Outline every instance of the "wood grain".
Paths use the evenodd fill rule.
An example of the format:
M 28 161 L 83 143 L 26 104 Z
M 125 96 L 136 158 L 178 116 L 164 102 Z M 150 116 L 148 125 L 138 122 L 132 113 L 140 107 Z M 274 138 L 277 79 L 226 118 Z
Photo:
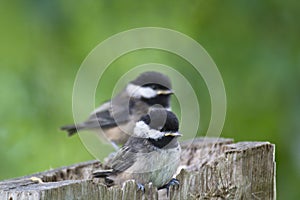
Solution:
M 59 199 L 86 199 L 121 200 L 143 199 L 147 200 L 158 199 L 210 199 L 214 200 L 229 199 L 276 199 L 275 170 L 275 150 L 274 145 L 267 142 L 243 142 L 233 143 L 233 139 L 215 138 L 196 138 L 195 140 L 182 142 L 181 166 L 176 177 L 180 182 L 180 188 L 171 187 L 169 196 L 165 190 L 156 191 L 158 190 L 150 184 L 145 186 L 145 192 L 137 191 L 136 183 L 132 180 L 127 181 L 122 188 L 117 186 L 109 187 L 105 186 L 99 179 L 92 179 L 91 172 L 103 166 L 97 161 L 91 161 L 51 170 L 22 177 L 3 181 L 0 182 L 0 199 L 11 200 L 23 199 L 34 200 Z

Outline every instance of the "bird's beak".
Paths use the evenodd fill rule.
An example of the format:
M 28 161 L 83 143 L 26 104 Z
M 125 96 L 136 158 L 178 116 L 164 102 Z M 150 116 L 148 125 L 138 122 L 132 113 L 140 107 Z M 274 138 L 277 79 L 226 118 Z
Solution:
M 164 136 L 168 136 L 179 137 L 183 135 L 177 132 L 173 133 L 171 132 L 167 132 L 169 133 L 165 133 Z
M 175 93 L 171 90 L 158 90 L 157 93 L 157 95 L 169 95 Z

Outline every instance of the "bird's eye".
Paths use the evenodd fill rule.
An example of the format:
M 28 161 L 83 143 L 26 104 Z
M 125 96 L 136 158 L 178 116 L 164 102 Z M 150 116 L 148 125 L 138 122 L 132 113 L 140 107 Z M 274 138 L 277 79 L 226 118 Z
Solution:
M 153 89 L 154 90 L 158 90 L 160 87 L 161 86 L 154 83 L 151 84 L 146 84 L 142 87 L 147 87 Z
M 150 87 L 155 90 L 158 89 L 157 85 L 151 85 Z

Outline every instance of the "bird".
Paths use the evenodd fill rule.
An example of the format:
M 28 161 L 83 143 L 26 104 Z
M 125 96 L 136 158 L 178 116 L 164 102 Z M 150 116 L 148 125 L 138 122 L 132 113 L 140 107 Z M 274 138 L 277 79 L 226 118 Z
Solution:
M 179 181 L 171 177 L 175 174 L 180 162 L 180 158 L 181 148 L 177 138 L 183 135 L 178 132 L 179 124 L 178 120 L 175 114 L 172 112 L 162 108 L 154 108 L 149 111 L 147 115 L 142 116 L 140 120 L 135 125 L 134 132 L 122 148 L 121 147 L 106 165 L 106 169 L 96 170 L 92 173 L 94 178 L 104 178 L 105 182 L 108 186 L 117 185 L 122 185 L 127 180 L 132 179 L 136 181 L 138 188 L 144 190 L 144 185 L 152 182 L 153 185 L 159 189 L 167 188 L 167 194 L 168 194 L 170 185 L 175 185 L 179 186 Z
M 68 132 L 68 136 L 71 136 L 82 130 L 94 130 L 103 133 L 99 135 L 110 141 L 113 147 L 117 150 L 119 149 L 119 145 L 125 144 L 134 128 L 135 124 L 140 118 L 147 113 L 150 107 L 155 106 L 160 106 L 166 109 L 170 110 L 170 97 L 173 93 L 170 78 L 160 72 L 152 71 L 148 71 L 143 73 L 142 73 L 134 80 L 128 83 L 124 89 L 112 99 L 104 103 L 92 112 L 87 120 L 81 123 L 63 126 L 60 129 Z

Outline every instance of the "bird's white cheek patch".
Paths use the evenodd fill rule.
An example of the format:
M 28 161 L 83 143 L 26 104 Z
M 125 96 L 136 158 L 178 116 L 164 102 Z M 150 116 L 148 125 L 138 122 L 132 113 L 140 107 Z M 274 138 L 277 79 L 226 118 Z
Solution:
M 157 130 L 151 129 L 150 130 L 149 126 L 142 121 L 138 121 L 140 122 L 137 122 L 135 127 L 134 130 L 134 135 L 138 137 L 144 138 L 148 138 L 157 139 L 163 137 L 164 133 L 163 133 Z
M 156 96 L 156 92 L 151 88 L 147 87 L 146 88 L 140 87 L 139 90 L 140 95 L 145 98 L 152 98 Z
M 129 96 L 131 97 L 140 98 L 140 94 L 138 94 L 138 92 L 139 86 L 137 86 L 133 84 L 128 84 L 128 87 L 127 85 L 126 90 Z
M 146 98 L 152 98 L 156 96 L 156 90 L 155 92 L 152 88 L 148 87 L 141 87 L 133 84 L 129 84 L 126 89 L 130 97 L 131 96 L 137 98 L 143 97 Z
M 144 123 L 143 121 L 138 121 L 140 122 L 137 122 L 135 127 L 134 130 L 134 135 L 138 137 L 145 138 L 149 137 L 148 136 L 148 133 L 150 129 L 149 130 L 149 126 Z
M 153 139 L 158 139 L 162 137 L 163 137 L 164 133 L 161 132 L 156 130 L 151 129 L 149 132 L 149 137 Z

